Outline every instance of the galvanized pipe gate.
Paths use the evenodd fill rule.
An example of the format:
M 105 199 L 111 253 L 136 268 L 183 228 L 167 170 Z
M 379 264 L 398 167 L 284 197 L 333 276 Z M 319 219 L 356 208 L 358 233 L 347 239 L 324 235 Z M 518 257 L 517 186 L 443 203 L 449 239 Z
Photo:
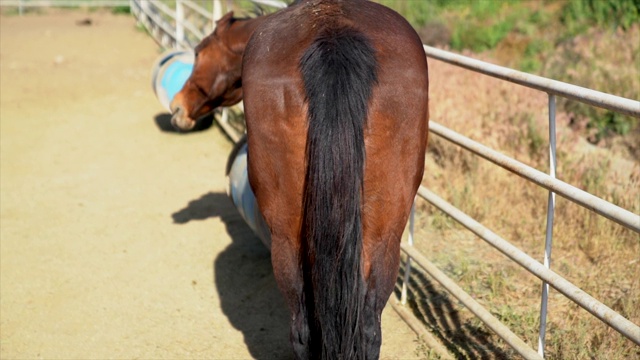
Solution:
M 416 199 L 421 198 L 429 202 L 538 278 L 542 280 L 542 288 L 539 335 L 537 350 L 517 336 L 413 247 L 416 240 L 413 235 L 415 205 L 410 218 L 408 242 L 401 244 L 401 249 L 408 255 L 402 286 L 401 304 L 406 303 L 406 295 L 412 262 L 420 266 L 516 351 L 526 359 L 544 359 L 548 291 L 550 286 L 635 343 L 640 345 L 640 327 L 608 307 L 550 269 L 555 202 L 556 194 L 572 201 L 640 234 L 640 216 L 561 181 L 555 178 L 556 160 L 556 133 L 555 129 L 556 95 L 635 117 L 640 119 L 640 102 L 623 98 L 499 66 L 431 47 L 424 46 L 427 57 L 544 92 L 548 93 L 549 131 L 549 150 L 550 172 L 546 174 L 457 133 L 434 121 L 430 121 L 430 132 L 451 142 L 548 190 L 547 218 L 544 262 L 540 263 L 507 241 L 424 187 L 420 187 Z M 188 7 L 201 14 L 214 26 L 213 20 L 221 16 L 221 2 L 213 0 L 214 14 L 188 0 L 177 0 L 175 12 L 157 1 L 131 0 L 132 11 L 162 46 L 169 47 L 188 48 L 196 45 L 184 35 L 184 29 L 189 30 L 198 41 L 209 31 L 197 28 L 184 19 L 184 6 Z M 415 330 L 423 334 L 429 335 L 417 319 L 393 299 L 389 302 Z M 234 142 L 241 136 L 227 125 L 223 114 L 216 119 Z M 253 0 L 258 3 L 282 7 L 284 3 L 271 0 Z M 436 350 L 447 352 L 444 348 L 434 343 Z M 165 13 L 161 18 L 159 12 Z M 167 21 L 167 16 L 173 20 Z

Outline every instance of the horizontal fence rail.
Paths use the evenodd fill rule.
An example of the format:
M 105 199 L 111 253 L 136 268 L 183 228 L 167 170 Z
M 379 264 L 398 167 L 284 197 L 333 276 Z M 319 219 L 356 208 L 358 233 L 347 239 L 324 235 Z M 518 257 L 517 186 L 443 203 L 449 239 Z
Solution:
M 566 98 L 574 100 L 597 107 L 603 108 L 634 117 L 640 118 L 640 102 L 574 85 L 496 65 L 425 45 L 424 48 L 428 57 L 442 61 L 450 64 L 497 78 Z
M 208 21 L 214 22 L 213 21 L 215 20 L 212 12 L 210 12 L 206 9 L 200 6 L 192 1 L 188 0 L 182 0 L 182 4 L 187 7 L 201 15 L 202 17 Z
M 452 218 L 531 273 L 552 286 L 561 293 L 588 311 L 593 315 L 640 346 L 640 328 L 636 325 L 594 298 L 556 273 L 550 270 L 531 257 L 461 211 L 422 186 L 418 189 L 418 195 L 448 215 Z
M 431 120 L 429 126 L 430 131 L 453 143 L 466 149 L 508 170 L 544 188 L 562 196 L 578 204 L 610 219 L 636 232 L 640 233 L 640 217 L 625 209 L 619 207 L 582 190 L 563 182 L 496 151 L 459 134 Z
M 154 5 L 149 1 L 145 0 L 131 0 L 131 11 L 135 16 L 140 24 L 142 24 L 152 37 L 161 47 L 168 48 L 181 48 L 188 47 L 191 45 L 179 42 L 176 27 L 163 18 L 162 11 L 163 7 L 158 7 Z M 167 16 L 171 16 L 171 14 L 164 14 Z
M 214 11 L 222 11 L 215 7 L 210 11 L 190 0 L 175 0 L 175 10 L 170 7 L 162 1 L 140 0 L 128 0 L 130 5 L 131 11 L 138 20 L 147 30 L 154 40 L 163 48 L 176 48 L 185 49 L 192 48 L 198 43 L 214 29 Z M 200 20 L 197 24 L 189 20 L 189 14 L 196 17 Z
M 487 310 L 475 300 L 452 280 L 412 246 L 402 243 L 400 249 L 404 252 L 419 265 L 467 308 L 517 352 L 527 359 L 542 359 L 542 357 Z

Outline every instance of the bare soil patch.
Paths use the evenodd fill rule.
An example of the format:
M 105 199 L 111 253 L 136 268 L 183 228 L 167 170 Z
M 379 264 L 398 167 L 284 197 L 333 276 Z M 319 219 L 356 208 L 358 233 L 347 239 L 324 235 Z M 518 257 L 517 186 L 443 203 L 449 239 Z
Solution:
M 25 16 L 5 14 L 0 17 L 0 354 L 3 359 L 136 359 L 274 359 L 291 358 L 288 341 L 288 315 L 273 278 L 269 253 L 247 227 L 225 194 L 224 168 L 232 144 L 215 128 L 187 135 L 167 131 L 168 117 L 150 90 L 150 68 L 159 51 L 148 35 L 136 29 L 133 17 L 102 12 L 47 10 Z M 384 311 L 382 359 L 416 359 L 415 335 L 389 307 Z

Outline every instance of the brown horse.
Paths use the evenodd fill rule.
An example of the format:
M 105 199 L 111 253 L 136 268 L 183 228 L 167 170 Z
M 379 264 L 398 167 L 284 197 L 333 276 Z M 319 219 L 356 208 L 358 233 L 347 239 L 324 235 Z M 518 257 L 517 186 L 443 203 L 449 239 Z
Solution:
M 270 229 L 272 241 L 272 262 L 277 283 L 291 311 L 291 340 L 296 357 L 302 359 L 377 359 L 381 343 L 381 313 L 394 287 L 399 269 L 399 245 L 415 194 L 423 176 L 428 126 L 428 72 L 425 54 L 419 37 L 406 20 L 390 9 L 366 0 L 303 0 L 265 20 L 256 30 L 245 50 L 242 73 L 248 141 L 248 174 L 259 207 Z
M 191 75 L 184 85 L 180 92 L 176 94 L 170 106 L 173 115 L 171 121 L 174 126 L 181 130 L 189 130 L 194 127 L 198 119 L 210 113 L 219 106 L 230 106 L 242 101 L 241 74 L 242 57 L 249 39 L 256 27 L 269 17 L 268 15 L 255 18 L 238 19 L 233 17 L 233 12 L 229 12 L 216 22 L 216 29 L 196 46 L 194 67 Z

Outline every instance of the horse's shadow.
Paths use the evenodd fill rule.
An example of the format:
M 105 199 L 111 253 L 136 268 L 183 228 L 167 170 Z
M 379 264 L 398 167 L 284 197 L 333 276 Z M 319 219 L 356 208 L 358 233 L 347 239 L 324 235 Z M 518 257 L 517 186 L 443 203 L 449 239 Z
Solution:
M 253 233 L 241 217 L 226 194 L 210 192 L 188 203 L 186 207 L 172 214 L 175 223 L 183 224 L 193 220 L 203 220 L 219 216 L 232 240 L 231 244 L 217 256 L 213 263 L 214 284 L 220 299 L 222 310 L 232 325 L 243 333 L 244 340 L 252 356 L 257 359 L 283 359 L 290 358 L 292 353 L 289 342 L 288 312 L 276 284 L 272 270 L 269 251 Z
M 159 113 L 154 116 L 154 121 L 159 130 L 163 132 L 180 133 L 189 133 L 203 131 L 209 129 L 212 125 L 214 120 L 213 115 L 208 115 L 198 120 L 196 124 L 192 130 L 186 131 L 181 131 L 176 129 L 171 123 L 171 119 L 172 115 L 168 113 Z
M 188 203 L 186 207 L 172 214 L 173 221 L 178 224 L 184 224 L 190 221 L 219 217 L 225 225 L 232 242 L 226 249 L 217 256 L 213 263 L 214 284 L 218 293 L 223 312 L 234 327 L 243 333 L 245 343 L 253 357 L 257 359 L 282 359 L 291 358 L 292 352 L 289 342 L 288 310 L 278 290 L 272 271 L 269 252 L 243 220 L 226 194 L 210 192 Z M 448 349 L 455 358 L 464 359 L 506 359 L 514 357 L 495 346 L 488 332 L 461 320 L 455 304 L 444 290 L 439 290 L 429 278 L 416 267 L 411 271 L 408 299 L 408 305 L 414 313 Z M 404 266 L 400 267 L 399 279 L 402 279 Z M 396 295 L 399 296 L 399 281 L 396 285 Z

